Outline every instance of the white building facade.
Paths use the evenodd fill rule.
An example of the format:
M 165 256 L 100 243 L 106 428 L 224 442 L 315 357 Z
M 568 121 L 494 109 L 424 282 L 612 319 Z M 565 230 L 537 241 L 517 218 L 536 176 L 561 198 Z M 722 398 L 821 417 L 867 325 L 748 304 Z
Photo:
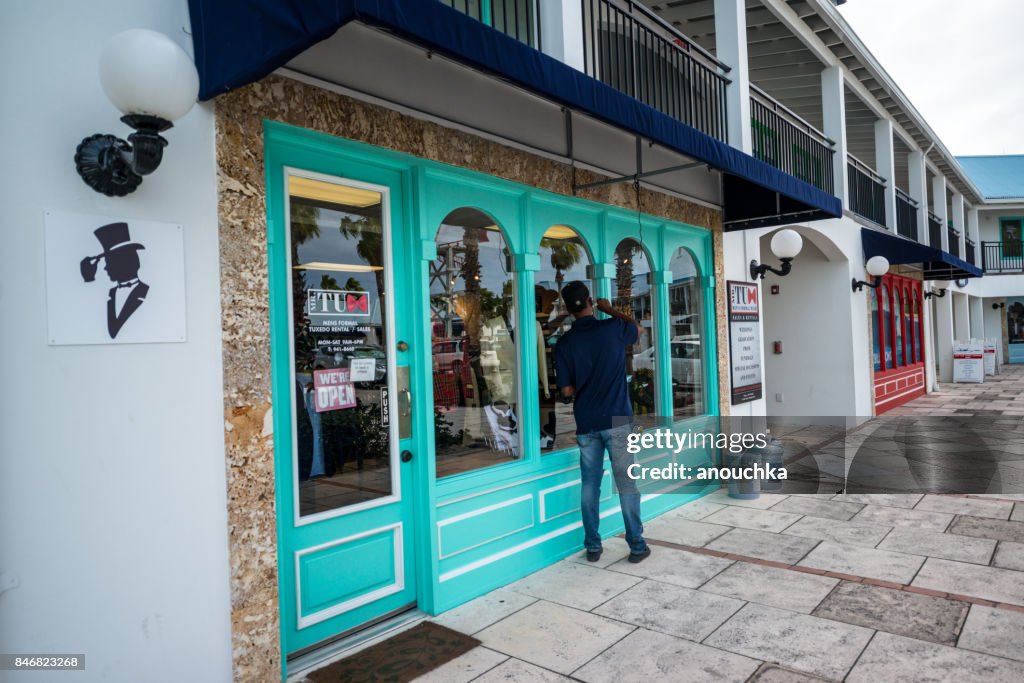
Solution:
M 882 413 L 951 379 L 953 339 L 1006 336 L 1006 310 L 992 307 L 1024 293 L 1024 274 L 973 279 L 982 264 L 982 242 L 1006 242 L 1006 220 L 1024 215 L 1024 198 L 989 201 L 826 0 L 698 0 L 665 6 L 612 0 L 338 2 L 332 17 L 292 14 L 269 0 L 217 9 L 197 0 L 75 3 L 45 0 L 1 8 L 4 98 L 3 232 L 9 261 L 0 278 L 3 394 L 0 415 L 0 639 L 6 652 L 86 653 L 85 681 L 280 681 L 318 660 L 318 645 L 356 637 L 367 624 L 443 611 L 579 550 L 577 459 L 563 409 L 550 400 L 546 329 L 557 329 L 557 288 L 575 277 L 645 316 L 645 349 L 636 351 L 634 409 L 689 420 L 749 415 L 779 422 L 859 420 Z M 81 288 L 75 269 L 56 276 L 62 215 L 75 225 L 128 224 L 135 239 L 150 222 L 176 233 L 181 252 L 165 262 L 172 282 L 181 282 L 179 334 L 127 344 L 54 338 L 54 325 L 71 308 L 55 276 Z M 117 33 L 139 27 L 164 34 L 197 62 L 202 100 L 168 130 L 160 166 L 126 196 L 107 196 L 82 183 L 73 158 L 81 139 L 99 133 L 129 134 L 96 77 L 101 50 Z M 750 261 L 777 267 L 771 237 L 788 227 L 804 239 L 788 275 L 760 280 L 760 398 L 732 403 L 726 296 L 729 281 L 751 282 Z M 361 442 L 374 430 L 391 436 L 380 455 L 359 451 L 357 477 L 380 474 L 384 495 L 330 502 L 312 486 L 318 456 L 347 466 L 339 451 L 302 445 L 332 431 L 336 442 Z M 317 342 L 303 368 L 302 303 L 313 289 L 344 299 L 365 330 L 336 325 L 339 349 Z M 369 409 L 355 436 L 303 403 L 331 369 Z M 123 306 L 116 278 L 99 270 L 95 312 L 77 308 L 67 318 L 107 321 L 106 297 Z M 366 263 L 323 265 L 371 233 L 380 240 Z M 510 414 L 520 435 L 471 444 L 477 461 L 461 457 L 473 430 L 508 428 Z M 893 264 L 878 287 L 851 287 L 876 253 Z M 644 515 L 651 518 L 702 493 L 645 498 Z M 615 533 L 617 503 L 602 497 L 603 531 Z M 349 577 L 353 556 L 383 573 Z M 163 257 L 151 245 L 140 252 L 144 273 Z M 329 235 L 339 241 L 310 256 L 299 252 Z M 246 63 L 241 55 L 270 50 L 281 59 Z M 98 233 L 93 259 L 130 243 L 106 244 Z M 302 212 L 314 210 L 306 239 L 296 238 Z M 446 432 L 437 417 L 478 421 Z M 945 296 L 928 297 L 937 281 L 953 282 Z M 295 272 L 316 273 L 302 293 Z M 486 302 L 467 314 L 466 292 Z M 474 290 L 472 267 L 493 298 Z M 31 674 L 3 672 L 4 680 L 30 680 Z M 150 311 L 162 290 L 151 281 Z

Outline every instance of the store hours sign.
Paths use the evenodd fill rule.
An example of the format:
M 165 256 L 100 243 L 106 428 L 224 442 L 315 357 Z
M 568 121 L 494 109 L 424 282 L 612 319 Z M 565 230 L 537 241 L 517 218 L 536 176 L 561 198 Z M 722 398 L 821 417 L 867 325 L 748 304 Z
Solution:
M 758 287 L 756 283 L 728 281 L 728 313 L 730 348 L 731 384 L 731 403 L 738 404 L 752 401 L 762 398 L 763 371 L 761 364 L 762 347 L 759 320 L 760 312 Z

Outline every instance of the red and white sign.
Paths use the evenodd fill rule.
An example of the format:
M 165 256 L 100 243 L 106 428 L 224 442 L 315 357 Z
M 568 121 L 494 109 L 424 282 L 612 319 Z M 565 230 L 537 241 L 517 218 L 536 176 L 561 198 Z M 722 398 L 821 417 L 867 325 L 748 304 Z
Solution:
M 730 349 L 731 400 L 734 405 L 761 399 L 763 378 L 761 363 L 762 345 L 759 318 L 759 293 L 757 283 L 728 281 L 728 310 Z
M 355 386 L 350 380 L 349 369 L 332 369 L 316 370 L 313 374 L 314 379 L 315 405 L 317 412 L 324 412 L 354 407 L 356 403 Z
M 731 314 L 746 314 L 759 315 L 758 287 L 756 283 L 747 283 L 731 281 L 728 283 L 730 300 L 729 303 L 729 310 Z

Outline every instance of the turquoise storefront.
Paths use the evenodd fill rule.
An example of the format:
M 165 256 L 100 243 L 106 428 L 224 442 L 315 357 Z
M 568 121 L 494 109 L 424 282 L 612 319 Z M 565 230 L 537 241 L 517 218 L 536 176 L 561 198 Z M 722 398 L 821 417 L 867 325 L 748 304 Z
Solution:
M 680 427 L 718 413 L 712 231 L 571 197 L 348 140 L 268 121 L 264 127 L 279 592 L 283 656 L 292 655 L 410 608 L 438 614 L 580 550 L 579 481 L 571 408 L 556 401 L 551 348 L 570 323 L 557 294 L 564 282 L 586 279 L 595 297 L 607 297 L 641 321 L 644 333 L 628 354 L 630 392 L 635 412 L 671 416 Z M 643 512 L 647 519 L 694 498 L 688 495 L 644 495 Z M 602 533 L 621 533 L 622 520 L 606 473 Z M 707 460 L 707 453 L 684 452 L 676 460 L 691 465 Z

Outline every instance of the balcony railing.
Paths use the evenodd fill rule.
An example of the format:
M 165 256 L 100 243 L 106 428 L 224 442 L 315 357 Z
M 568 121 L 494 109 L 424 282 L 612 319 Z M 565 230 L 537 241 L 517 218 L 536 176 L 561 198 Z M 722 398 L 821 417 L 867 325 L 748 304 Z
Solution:
M 949 247 L 948 252 L 954 256 L 959 258 L 960 256 L 959 242 L 960 232 L 951 227 L 947 227 L 948 237 L 948 245 Z
M 753 156 L 787 173 L 803 180 L 829 193 L 833 194 L 833 164 L 834 142 L 818 130 L 756 86 L 750 85 L 751 124 Z
M 583 9 L 584 72 L 598 80 L 652 107 L 717 139 L 726 141 L 727 127 L 725 92 L 729 80 L 725 75 L 730 69 L 642 4 L 628 0 L 581 0 Z
M 444 4 L 472 17 L 524 43 L 536 48 L 540 46 L 540 28 L 537 9 L 537 0 L 439 0 Z
M 929 210 L 928 215 L 929 243 L 930 246 L 941 249 L 941 233 L 942 223 L 940 218 L 933 212 Z
M 1021 241 L 1009 242 L 997 242 L 981 241 L 982 253 L 982 267 L 986 274 L 997 273 L 1024 273 L 1024 245 Z
M 852 155 L 848 155 L 848 175 L 849 209 L 857 214 L 882 226 L 886 225 L 884 192 L 886 183 L 885 179 L 880 176 L 862 162 Z
M 965 258 L 964 260 L 971 264 L 975 264 L 975 243 L 969 239 L 965 239 Z
M 918 230 L 918 202 L 910 197 L 900 189 L 896 187 L 896 207 L 897 229 L 898 234 L 916 241 L 919 241 Z

